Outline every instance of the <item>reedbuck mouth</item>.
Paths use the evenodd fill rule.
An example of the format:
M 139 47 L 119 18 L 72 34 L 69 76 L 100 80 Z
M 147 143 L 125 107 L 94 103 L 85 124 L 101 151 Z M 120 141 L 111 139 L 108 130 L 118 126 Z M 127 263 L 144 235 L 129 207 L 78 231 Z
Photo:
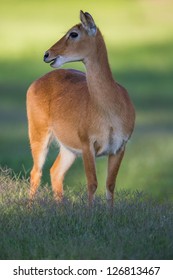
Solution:
M 33 159 L 33 166 L 30 179 L 30 199 L 33 200 L 41 179 L 43 166 L 46 158 L 51 141 L 53 137 L 59 142 L 60 150 L 56 160 L 50 170 L 52 189 L 56 200 L 61 202 L 63 195 L 63 183 L 65 175 L 75 160 L 78 155 L 82 156 L 86 175 L 89 205 L 92 205 L 97 186 L 97 181 L 95 159 L 98 156 L 103 155 L 108 157 L 108 169 L 106 183 L 106 196 L 109 205 L 113 205 L 115 185 L 118 173 L 124 154 L 126 145 L 134 129 L 135 117 L 135 110 L 126 89 L 114 81 L 109 64 L 106 46 L 102 35 L 100 31 L 97 27 L 93 18 L 89 13 L 80 11 L 80 19 L 81 23 L 74 26 L 56 43 L 44 54 L 44 62 L 50 63 L 51 67 L 58 68 L 66 63 L 74 61 L 80 61 L 85 64 L 86 73 L 70 69 L 61 69 L 50 72 L 33 83 L 28 90 L 27 95 L 27 111 L 30 143 Z M 51 55 L 58 53 L 62 54 L 57 56 Z
M 45 53 L 43 58 L 44 62 L 49 63 L 50 63 L 50 66 L 54 68 L 58 68 L 65 63 L 66 63 L 65 57 L 61 56 L 62 55 L 57 55 L 57 56 L 52 58 L 48 51 L 46 52 Z
M 44 62 L 48 63 L 52 63 L 51 64 L 55 62 L 58 58 L 58 56 L 53 58 L 51 57 L 48 51 L 46 51 L 43 58 Z

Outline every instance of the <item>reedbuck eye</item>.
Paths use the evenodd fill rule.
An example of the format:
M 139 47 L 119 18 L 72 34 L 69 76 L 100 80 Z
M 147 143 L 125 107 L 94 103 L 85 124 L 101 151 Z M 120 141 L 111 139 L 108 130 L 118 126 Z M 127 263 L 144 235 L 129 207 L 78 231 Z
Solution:
M 78 37 L 78 33 L 75 32 L 71 32 L 69 36 L 69 37 L 74 38 Z

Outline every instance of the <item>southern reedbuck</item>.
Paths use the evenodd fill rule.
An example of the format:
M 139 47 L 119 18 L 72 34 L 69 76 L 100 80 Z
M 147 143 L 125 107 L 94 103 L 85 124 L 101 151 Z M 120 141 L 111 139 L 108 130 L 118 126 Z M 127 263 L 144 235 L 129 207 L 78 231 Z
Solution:
M 29 88 L 27 94 L 27 111 L 29 126 L 29 135 L 31 148 L 34 164 L 31 172 L 30 187 L 30 199 L 33 198 L 39 185 L 42 173 L 42 170 L 52 138 L 56 138 L 60 147 L 60 151 L 50 171 L 51 177 L 51 181 L 55 199 L 61 200 L 63 196 L 63 181 L 65 174 L 72 164 L 78 155 L 82 155 L 84 164 L 87 181 L 89 203 L 92 204 L 95 192 L 97 188 L 97 181 L 95 163 L 95 157 L 106 155 L 108 156 L 108 167 L 106 185 L 106 196 L 109 204 L 113 204 L 114 191 L 117 174 L 124 154 L 126 144 L 130 137 L 134 129 L 135 111 L 126 90 L 114 80 L 109 65 L 106 47 L 101 32 L 97 27 L 92 17 L 89 13 L 80 11 L 80 17 L 81 23 L 74 26 L 56 43 L 47 51 L 45 52 L 44 61 L 53 67 L 58 68 L 67 62 L 82 61 L 86 68 L 86 73 L 70 69 L 61 69 L 50 72 L 34 82 Z

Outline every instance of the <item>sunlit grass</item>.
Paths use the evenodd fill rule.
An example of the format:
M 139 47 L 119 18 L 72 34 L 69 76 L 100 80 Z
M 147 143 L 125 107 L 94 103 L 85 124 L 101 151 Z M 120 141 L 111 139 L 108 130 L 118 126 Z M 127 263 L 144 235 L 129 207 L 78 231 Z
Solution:
M 49 45 L 59 38 L 73 25 L 79 22 L 79 10 L 82 9 L 89 11 L 94 17 L 104 35 L 108 45 L 116 47 L 126 48 L 132 46 L 141 46 L 153 42 L 158 43 L 166 40 L 170 38 L 170 34 L 173 30 L 172 10 L 173 6 L 172 2 L 168 0 L 164 1 L 136 1 L 138 0 L 129 1 L 125 0 L 119 1 L 108 0 L 105 6 L 105 1 L 101 0 L 99 3 L 89 0 L 82 3 L 78 0 L 72 1 L 65 1 L 60 3 L 55 0 L 51 1 L 28 1 L 14 0 L 12 3 L 11 0 L 3 0 L 1 3 L 1 12 L 0 22 L 1 26 L 0 35 L 2 43 L 0 46 L 0 57 L 3 59 L 9 59 L 9 54 L 11 59 L 31 56 L 31 51 L 38 55 L 42 48 L 46 49 Z

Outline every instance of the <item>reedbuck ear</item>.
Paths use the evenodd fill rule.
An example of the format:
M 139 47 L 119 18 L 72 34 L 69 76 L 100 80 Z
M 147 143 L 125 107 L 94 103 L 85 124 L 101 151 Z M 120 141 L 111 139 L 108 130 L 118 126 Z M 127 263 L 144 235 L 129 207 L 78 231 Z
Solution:
M 80 18 L 82 25 L 87 32 L 89 36 L 95 36 L 97 31 L 97 28 L 94 21 L 92 17 L 89 13 L 85 12 L 85 13 L 82 11 L 80 11 Z

